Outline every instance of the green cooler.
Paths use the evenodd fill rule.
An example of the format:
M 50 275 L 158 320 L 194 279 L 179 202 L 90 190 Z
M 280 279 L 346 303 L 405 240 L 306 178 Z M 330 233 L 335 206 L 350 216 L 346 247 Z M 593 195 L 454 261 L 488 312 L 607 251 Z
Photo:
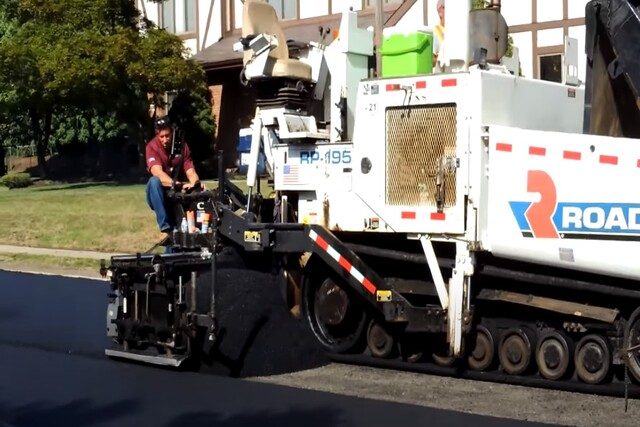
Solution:
M 383 36 L 382 46 L 380 50 L 382 57 L 382 77 L 399 77 L 426 74 L 431 74 L 433 70 L 433 35 L 429 32 L 413 32 L 411 33 L 393 33 Z

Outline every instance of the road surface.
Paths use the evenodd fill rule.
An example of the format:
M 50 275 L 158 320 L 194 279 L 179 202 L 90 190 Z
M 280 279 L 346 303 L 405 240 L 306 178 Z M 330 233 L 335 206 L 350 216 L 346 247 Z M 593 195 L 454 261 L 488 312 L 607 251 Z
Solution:
M 0 270 L 0 426 L 57 425 L 91 426 L 96 425 L 140 426 L 285 426 L 289 425 L 312 426 L 438 425 L 491 426 L 521 425 L 525 422 L 470 414 L 421 406 L 367 399 L 265 383 L 186 372 L 181 372 L 109 360 L 102 354 L 108 341 L 105 335 L 105 308 L 108 286 L 106 282 L 5 272 Z

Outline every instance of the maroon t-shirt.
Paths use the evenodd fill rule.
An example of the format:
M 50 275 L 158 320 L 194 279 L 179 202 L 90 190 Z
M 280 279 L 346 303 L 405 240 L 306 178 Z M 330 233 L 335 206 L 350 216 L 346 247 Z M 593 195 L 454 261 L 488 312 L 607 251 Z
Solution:
M 173 170 L 182 162 L 184 161 L 182 171 L 183 173 L 194 167 L 190 152 L 188 145 L 184 142 L 182 149 L 182 154 L 177 155 L 172 159 L 170 159 L 169 155 L 158 138 L 156 136 L 146 144 L 146 161 L 148 170 L 150 171 L 152 166 L 157 165 L 161 166 L 163 171 L 172 177 Z

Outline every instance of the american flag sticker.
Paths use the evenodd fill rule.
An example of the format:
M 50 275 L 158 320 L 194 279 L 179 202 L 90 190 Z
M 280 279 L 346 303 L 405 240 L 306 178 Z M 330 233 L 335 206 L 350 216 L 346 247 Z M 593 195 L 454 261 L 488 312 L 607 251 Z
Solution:
M 283 166 L 283 184 L 299 184 L 299 179 L 300 165 L 287 165 L 289 164 Z

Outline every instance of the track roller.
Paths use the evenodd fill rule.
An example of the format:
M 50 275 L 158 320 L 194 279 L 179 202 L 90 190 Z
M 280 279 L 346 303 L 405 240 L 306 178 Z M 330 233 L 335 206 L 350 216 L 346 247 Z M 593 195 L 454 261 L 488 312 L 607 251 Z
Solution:
M 302 301 L 303 315 L 315 336 L 323 347 L 329 352 L 338 353 L 343 353 L 353 350 L 361 344 L 364 335 L 367 322 L 367 315 L 363 308 L 349 290 L 339 284 L 337 280 L 330 277 L 321 282 L 310 280 L 304 280 L 302 292 Z
M 457 359 L 449 354 L 449 344 L 445 342 L 441 342 L 440 344 L 435 344 L 432 350 L 432 359 L 435 364 L 442 367 L 452 367 L 456 360 Z
M 410 363 L 417 363 L 423 361 L 425 356 L 424 347 L 423 343 L 419 344 L 416 342 L 425 340 L 420 340 L 414 336 L 409 337 L 405 336 L 399 341 L 399 347 L 400 355 L 403 361 Z
M 608 343 L 604 337 L 595 334 L 591 334 L 583 337 L 577 344 L 574 357 L 574 361 L 578 378 L 584 382 L 590 384 L 599 384 L 603 382 L 607 379 L 611 365 L 611 354 Z
M 534 334 L 525 328 L 512 328 L 503 333 L 499 348 L 499 357 L 500 363 L 504 371 L 511 375 L 518 375 L 526 372 L 529 368 L 531 364 L 534 341 Z
M 536 351 L 536 362 L 538 366 L 539 372 L 542 377 L 552 380 L 558 380 L 566 375 L 570 365 L 572 347 L 568 338 L 563 334 L 557 331 L 553 331 L 542 336 L 539 341 Z
M 392 355 L 396 347 L 394 337 L 376 321 L 372 319 L 367 330 L 367 345 L 373 357 L 382 358 L 387 358 Z
M 467 363 L 470 368 L 477 371 L 484 371 L 490 368 L 493 362 L 496 351 L 496 345 L 493 333 L 489 329 L 482 325 L 478 325 L 471 343 L 471 348 L 467 359 Z

